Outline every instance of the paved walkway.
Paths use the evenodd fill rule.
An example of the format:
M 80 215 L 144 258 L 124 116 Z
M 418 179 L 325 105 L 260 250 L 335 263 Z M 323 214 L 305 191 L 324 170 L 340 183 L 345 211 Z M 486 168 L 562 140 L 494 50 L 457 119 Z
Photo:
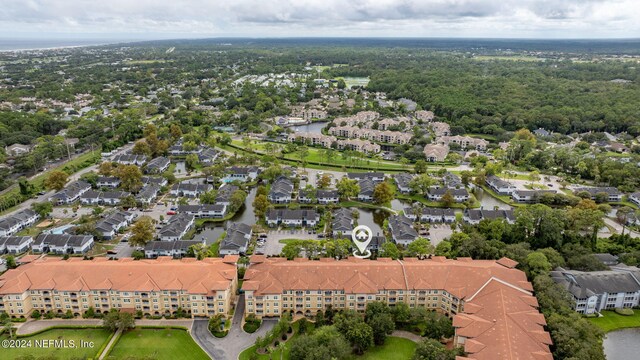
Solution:
M 51 320 L 44 320 L 30 321 L 23 323 L 18 323 L 14 324 L 17 329 L 17 334 L 19 335 L 32 333 L 56 326 L 98 326 L 102 325 L 102 319 L 53 319 Z M 187 328 L 187 330 L 191 330 L 194 321 L 191 319 L 169 319 L 153 320 L 141 319 L 134 322 L 138 326 L 178 326 Z
M 30 321 L 23 323 L 16 323 L 17 331 L 18 335 L 34 333 L 51 327 L 60 326 L 98 326 L 102 324 L 102 319 L 53 319 L 51 320 L 44 320 Z
M 390 336 L 398 337 L 406 339 L 413 341 L 417 343 L 423 340 L 424 339 L 420 336 L 410 332 L 401 330 L 394 330 Z
M 99 356 L 99 360 L 103 360 L 110 350 L 114 345 L 118 339 L 123 330 L 119 329 L 118 329 L 107 345 Z
M 276 324 L 277 320 L 264 320 L 261 326 L 255 333 L 251 334 L 244 332 L 241 326 L 244 309 L 244 296 L 240 296 L 235 311 L 230 330 L 227 336 L 223 338 L 216 338 L 208 331 L 208 320 L 204 319 L 195 319 L 192 330 L 192 336 L 199 345 L 215 360 L 236 360 L 241 352 L 255 343 L 255 339 L 259 336 L 263 336 Z

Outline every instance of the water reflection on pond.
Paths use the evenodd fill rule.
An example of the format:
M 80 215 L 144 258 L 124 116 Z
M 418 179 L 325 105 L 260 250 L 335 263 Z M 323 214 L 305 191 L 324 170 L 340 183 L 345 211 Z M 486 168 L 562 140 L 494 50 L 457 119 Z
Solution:
M 321 130 L 329 123 L 327 122 L 314 122 L 314 123 L 303 125 L 294 126 L 290 127 L 294 132 L 307 132 L 312 133 L 321 134 Z
M 606 333 L 603 343 L 604 350 L 607 360 L 619 360 L 638 359 L 640 352 L 640 328 L 629 328 Z

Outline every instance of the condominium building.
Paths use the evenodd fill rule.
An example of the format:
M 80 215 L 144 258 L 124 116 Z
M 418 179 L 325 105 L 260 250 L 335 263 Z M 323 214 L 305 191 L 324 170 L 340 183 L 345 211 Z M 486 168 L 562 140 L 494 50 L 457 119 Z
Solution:
M 323 259 L 316 261 L 301 259 L 289 261 L 283 258 L 269 258 L 253 255 L 244 278 L 243 288 L 246 298 L 245 315 L 254 315 L 258 317 L 278 317 L 283 313 L 312 316 L 330 306 L 336 310 L 353 310 L 364 313 L 368 302 L 381 301 L 393 306 L 401 301 L 411 307 L 424 307 L 452 317 L 456 332 L 453 343 L 463 347 L 470 359 L 552 359 L 549 347 L 551 340 L 549 334 L 544 330 L 545 322 L 544 316 L 538 312 L 536 300 L 532 293 L 532 286 L 522 271 L 515 269 L 516 262 L 506 258 L 498 260 L 473 260 L 469 258 L 449 259 L 437 256 L 427 260 L 411 258 L 396 260 L 385 258 L 366 260 L 351 258 L 345 260 Z
M 92 307 L 96 313 L 103 313 L 113 309 L 130 312 L 140 311 L 149 315 L 175 314 L 179 308 L 194 317 L 230 313 L 237 287 L 236 255 L 223 258 L 208 258 L 198 261 L 193 258 L 179 260 L 163 257 L 153 260 L 134 260 L 130 258 L 115 260 L 100 258 L 89 260 L 73 258 L 67 260 L 51 257 L 43 257 L 8 271 L 0 277 L 0 311 L 5 311 L 13 317 L 27 317 L 32 311 L 64 313 L 69 310 L 78 316 Z

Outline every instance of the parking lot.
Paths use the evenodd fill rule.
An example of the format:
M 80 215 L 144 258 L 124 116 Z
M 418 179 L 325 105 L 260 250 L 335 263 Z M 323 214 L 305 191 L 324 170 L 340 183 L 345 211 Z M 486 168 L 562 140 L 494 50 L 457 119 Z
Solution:
M 279 242 L 280 240 L 289 239 L 295 239 L 306 240 L 310 239 L 314 240 L 318 240 L 318 235 L 313 233 L 309 234 L 309 230 L 292 229 L 282 229 L 278 230 L 274 230 L 267 232 L 267 235 L 262 246 L 257 246 L 255 251 L 267 255 L 279 255 L 281 252 L 285 244 Z

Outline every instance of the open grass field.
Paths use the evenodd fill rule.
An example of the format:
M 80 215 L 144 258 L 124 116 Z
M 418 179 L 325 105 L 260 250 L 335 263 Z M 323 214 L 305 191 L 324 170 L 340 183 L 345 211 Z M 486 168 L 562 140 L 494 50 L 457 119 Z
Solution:
M 604 331 L 607 332 L 625 328 L 640 327 L 640 312 L 636 310 L 634 314 L 629 316 L 622 315 L 618 314 L 613 311 L 603 311 L 602 313 L 603 317 L 593 318 L 588 318 L 588 320 L 597 326 Z
M 409 165 L 405 167 L 395 162 L 369 158 L 363 158 L 343 157 L 340 151 L 334 151 L 334 158 L 328 159 L 322 154 L 321 149 L 315 148 L 308 148 L 308 154 L 303 160 L 298 153 L 292 153 L 283 155 L 283 159 L 296 162 L 304 160 L 311 164 L 307 167 L 314 168 L 311 163 L 327 164 L 334 168 L 339 167 L 351 167 L 355 166 L 378 170 L 403 171 L 407 171 L 413 168 Z M 251 150 L 264 155 L 266 142 L 256 141 L 251 141 Z M 245 149 L 245 145 L 239 140 L 233 140 L 232 145 Z M 275 144 L 281 147 L 282 144 Z
M 108 357 L 110 359 L 121 359 L 130 356 L 134 356 L 138 358 L 152 358 L 158 360 L 191 359 L 189 360 L 209 359 L 209 356 L 196 344 L 187 331 L 178 329 L 161 329 L 137 328 L 123 334 L 113 348 Z
M 407 360 L 411 359 L 415 350 L 417 344 L 412 341 L 407 339 L 396 337 L 388 337 L 385 341 L 384 345 L 375 347 L 369 350 L 363 356 L 353 356 L 351 360 L 385 360 L 390 359 Z
M 83 328 L 79 329 L 51 329 L 32 336 L 23 337 L 17 338 L 22 344 L 31 345 L 20 348 L 12 348 L 4 347 L 0 348 L 0 359 L 10 360 L 11 359 L 31 357 L 36 358 L 45 357 L 53 359 L 80 359 L 95 358 L 102 346 L 110 337 L 112 332 L 102 329 Z M 68 347 L 61 346 L 49 342 L 49 347 L 45 347 L 38 343 L 45 340 L 50 341 L 57 340 L 63 342 Z M 89 342 L 93 342 L 93 347 L 80 347 L 80 341 Z M 69 347 L 72 340 L 76 347 Z M 0 339 L 5 340 L 6 336 L 2 336 Z

